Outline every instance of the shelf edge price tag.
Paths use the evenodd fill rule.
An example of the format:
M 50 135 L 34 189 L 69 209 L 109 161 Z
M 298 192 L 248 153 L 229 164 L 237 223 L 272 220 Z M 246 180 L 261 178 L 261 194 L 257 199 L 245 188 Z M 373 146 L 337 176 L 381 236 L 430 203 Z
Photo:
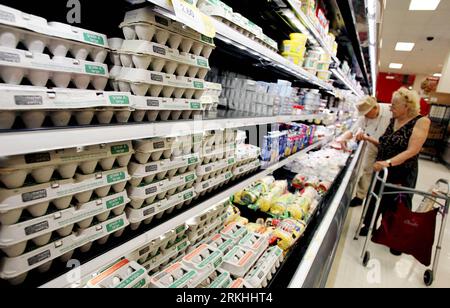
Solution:
M 201 12 L 198 8 L 184 0 L 172 0 L 173 5 L 175 14 L 178 20 L 196 31 L 210 38 L 214 38 L 216 34 L 216 30 L 214 26 L 210 17 Z

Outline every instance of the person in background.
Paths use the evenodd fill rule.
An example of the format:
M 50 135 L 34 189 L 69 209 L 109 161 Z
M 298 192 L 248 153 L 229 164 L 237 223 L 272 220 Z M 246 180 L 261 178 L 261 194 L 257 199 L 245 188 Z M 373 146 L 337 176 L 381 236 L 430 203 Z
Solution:
M 388 127 L 392 117 L 392 114 L 390 110 L 390 105 L 386 104 L 379 104 L 375 98 L 367 96 L 356 106 L 359 112 L 360 117 L 357 122 L 353 131 L 350 131 L 343 135 L 338 141 L 342 144 L 343 148 L 347 148 L 347 142 L 355 137 L 357 141 L 366 141 L 369 136 L 375 140 L 378 140 L 384 133 Z M 368 143 L 365 152 L 363 155 L 362 170 L 360 174 L 357 189 L 356 196 L 351 202 L 350 207 L 354 207 L 361 206 L 368 192 L 372 177 L 374 164 L 378 153 L 378 147 L 371 143 Z
M 420 116 L 420 98 L 417 92 L 409 90 L 405 88 L 401 88 L 394 94 L 391 108 L 393 117 L 388 128 L 383 136 L 378 140 L 367 135 L 365 139 L 374 145 L 378 146 L 378 153 L 377 160 L 373 167 L 374 171 L 378 172 L 387 167 L 389 171 L 387 183 L 411 188 L 415 189 L 417 181 L 419 168 L 419 155 L 423 146 L 427 139 L 431 123 L 430 119 Z M 380 210 L 377 214 L 377 218 L 389 208 L 395 206 L 398 195 L 387 195 L 382 198 L 380 206 Z M 361 231 L 360 236 L 367 236 L 370 223 L 374 214 L 375 204 L 375 200 L 372 198 L 364 223 L 364 227 Z M 407 206 L 412 209 L 412 195 L 405 196 Z M 400 255 L 400 252 L 390 251 L 395 255 Z M 375 191 L 380 190 L 376 186 Z

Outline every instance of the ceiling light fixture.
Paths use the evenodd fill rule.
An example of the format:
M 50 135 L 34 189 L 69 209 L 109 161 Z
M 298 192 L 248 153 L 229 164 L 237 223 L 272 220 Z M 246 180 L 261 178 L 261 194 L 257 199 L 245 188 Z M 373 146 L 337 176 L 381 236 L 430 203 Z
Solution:
M 439 5 L 441 0 L 411 0 L 409 10 L 414 11 L 431 11 L 436 10 Z
M 395 50 L 398 51 L 405 51 L 409 52 L 413 50 L 415 46 L 415 43 L 402 42 L 398 42 L 396 45 Z
M 396 63 L 390 63 L 389 68 L 392 69 L 402 69 L 403 65 L 404 64 Z
M 437 73 L 432 76 L 435 77 L 441 78 L 442 76 L 442 74 L 441 73 Z

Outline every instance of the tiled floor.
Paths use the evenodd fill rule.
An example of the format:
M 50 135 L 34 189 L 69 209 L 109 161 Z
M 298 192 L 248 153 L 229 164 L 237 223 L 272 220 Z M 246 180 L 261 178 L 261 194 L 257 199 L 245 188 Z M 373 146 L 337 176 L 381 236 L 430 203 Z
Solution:
M 363 268 L 360 256 L 362 252 L 364 237 L 355 242 L 353 238 L 362 213 L 362 207 L 350 210 L 334 264 L 329 277 L 327 287 L 332 288 L 420 288 L 425 287 L 423 280 L 424 273 L 427 268 L 422 265 L 412 257 L 404 255 L 399 258 L 390 254 L 388 248 L 371 243 L 370 248 L 372 259 L 367 268 Z M 450 181 L 450 171 L 446 167 L 427 161 L 421 161 L 418 188 L 420 190 L 427 190 L 440 178 L 446 179 Z M 450 287 L 450 218 L 446 227 L 441 255 L 436 279 L 432 287 Z M 441 216 L 437 216 L 440 223 Z

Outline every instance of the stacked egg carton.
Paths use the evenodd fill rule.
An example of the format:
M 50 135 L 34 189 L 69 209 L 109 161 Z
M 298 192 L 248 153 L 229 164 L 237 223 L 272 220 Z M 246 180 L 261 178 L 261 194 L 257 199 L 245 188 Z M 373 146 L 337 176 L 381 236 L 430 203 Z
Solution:
M 115 38 L 110 40 L 112 48 L 111 58 L 114 65 L 111 70 L 111 84 L 116 91 L 132 92 L 135 96 L 133 98 L 135 111 L 133 115 L 134 121 L 141 122 L 147 117 L 147 121 L 164 120 L 177 120 L 181 118 L 187 120 L 201 115 L 204 109 L 200 99 L 206 90 L 204 78 L 210 69 L 208 59 L 214 47 L 213 40 L 186 28 L 181 24 L 156 13 L 149 7 L 128 12 L 120 26 L 123 30 L 125 40 Z
M 214 17 L 220 21 L 234 29 L 240 33 L 266 47 L 278 53 L 278 46 L 277 42 L 271 39 L 266 35 L 263 32 L 262 28 L 258 26 L 246 18 L 241 15 L 237 13 L 233 12 L 232 8 L 220 1 L 216 0 L 200 0 L 197 5 L 200 11 L 207 15 Z
M 37 16 L 27 14 L 0 4 L 1 17 L 0 22 L 0 79 L 7 84 L 0 87 L 2 98 L 0 105 L 0 129 L 11 129 L 17 126 L 17 119 L 21 119 L 26 128 L 40 128 L 44 123 L 46 117 L 50 117 L 49 126 L 68 126 L 72 116 L 78 125 L 86 125 L 91 123 L 95 115 L 100 124 L 109 124 L 115 116 L 117 123 L 127 122 L 131 112 L 131 106 L 122 93 L 96 93 L 105 90 L 109 77 L 108 68 L 104 63 L 108 53 L 108 44 L 106 36 L 97 33 L 55 22 L 50 22 Z M 33 86 L 24 86 L 26 78 Z M 55 85 L 55 89 L 49 90 L 46 85 Z M 72 84 L 76 89 L 66 90 Z M 90 86 L 97 91 L 85 90 Z
M 104 245 L 112 232 L 118 237 L 128 224 L 124 211 L 129 200 L 124 187 L 129 179 L 127 166 L 134 152 L 131 142 L 113 144 L 87 147 L 83 150 L 71 149 L 3 158 L 0 163 L 0 180 L 3 187 L 0 188 L 0 248 L 5 255 L 0 265 L 0 277 L 15 283 L 22 283 L 29 271 L 37 267 L 42 271 L 48 270 L 55 258 L 62 256 L 64 260 L 69 260 L 75 249 L 80 247 L 83 252 L 90 250 L 93 242 L 97 240 Z
M 259 169 L 261 165 L 259 158 L 262 150 L 258 147 L 252 145 L 242 144 L 238 144 L 236 151 L 236 164 L 233 170 L 233 181 L 247 175 Z
M 197 197 L 203 196 L 224 185 L 230 182 L 233 176 L 232 170 L 236 162 L 235 156 L 236 146 L 236 130 L 225 130 L 223 131 L 218 131 L 206 132 L 203 141 L 203 145 L 200 154 L 200 160 L 202 161 L 202 165 L 197 168 L 197 180 L 195 186 Z
M 174 138 L 157 138 L 135 141 L 135 148 L 136 152 L 129 166 L 129 172 L 132 178 L 129 182 L 128 190 L 131 201 L 130 206 L 126 210 L 133 229 L 137 229 L 142 223 L 150 224 L 156 216 L 157 220 L 165 214 L 170 214 L 176 209 L 181 209 L 184 205 L 189 205 L 196 196 L 193 186 L 197 178 L 196 169 L 200 162 L 199 153 L 202 135 L 190 135 Z
M 220 98 L 222 91 L 222 85 L 217 83 L 206 82 L 205 85 L 206 90 L 204 94 L 201 99 L 202 105 L 205 111 L 209 113 L 210 112 L 217 112 L 217 109 L 220 102 Z
M 252 288 L 266 288 L 271 280 L 272 280 L 273 276 L 277 271 L 284 259 L 283 251 L 278 246 L 274 246 L 265 251 L 263 255 L 258 261 L 251 271 L 245 276 L 244 280 L 247 287 Z

